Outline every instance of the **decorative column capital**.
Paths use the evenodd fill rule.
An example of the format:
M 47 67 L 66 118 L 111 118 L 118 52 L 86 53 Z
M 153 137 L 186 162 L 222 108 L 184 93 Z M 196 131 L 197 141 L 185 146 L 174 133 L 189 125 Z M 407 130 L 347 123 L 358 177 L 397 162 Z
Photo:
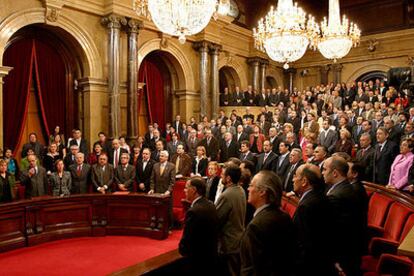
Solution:
M 209 51 L 211 55 L 219 55 L 219 54 L 222 50 L 222 46 L 218 44 L 210 43 L 209 46 Z
M 260 64 L 262 68 L 266 68 L 270 63 L 269 61 L 265 59 L 261 59 L 261 60 Z
M 140 29 L 144 28 L 143 27 L 143 22 L 135 19 L 129 19 L 126 25 L 127 27 L 127 33 L 138 33 Z
M 319 70 L 321 73 L 325 73 L 326 74 L 331 68 L 331 66 L 329 65 L 321 65 L 320 67 L 319 65 Z
M 251 57 L 253 58 L 249 58 L 248 57 L 247 62 L 249 65 L 257 66 L 261 63 L 262 59 L 258 57 Z
M 127 21 L 125 17 L 116 15 L 115 14 L 111 14 L 107 16 L 102 18 L 100 23 L 110 29 L 120 29 L 123 24 L 125 26 L 127 23 Z
M 343 68 L 343 65 L 339 63 L 335 63 L 331 65 L 332 70 L 335 72 L 341 72 Z
M 193 43 L 193 47 L 196 51 L 203 52 L 208 52 L 210 43 L 206 41 L 200 41 Z
M 297 73 L 297 69 L 295 68 L 289 68 L 283 71 L 285 72 L 283 73 L 288 74 L 292 74 L 292 75 Z

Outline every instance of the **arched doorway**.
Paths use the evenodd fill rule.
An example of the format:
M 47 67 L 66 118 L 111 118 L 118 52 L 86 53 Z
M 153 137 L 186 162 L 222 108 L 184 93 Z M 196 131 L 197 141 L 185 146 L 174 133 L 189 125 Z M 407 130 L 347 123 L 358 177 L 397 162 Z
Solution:
M 357 81 L 366 82 L 373 81 L 374 83 L 376 79 L 379 79 L 380 81 L 384 80 L 387 76 L 387 73 L 379 70 L 374 70 L 376 71 L 372 71 L 365 73 L 359 77 L 358 76 Z
M 228 87 L 230 92 L 236 91 L 235 90 L 236 86 L 240 87 L 240 79 L 235 69 L 229 66 L 223 66 L 219 71 L 219 86 L 221 94 L 223 92 L 225 87 Z
M 29 133 L 33 132 L 37 133 L 38 137 L 44 144 L 48 144 L 48 136 L 56 126 L 59 126 L 67 138 L 73 128 L 80 127 L 79 105 L 81 101 L 78 97 L 74 85 L 74 80 L 82 76 L 83 72 L 80 59 L 80 54 L 76 51 L 80 48 L 74 38 L 62 29 L 41 24 L 34 24 L 21 28 L 9 40 L 3 55 L 3 65 L 13 67 L 12 71 L 4 79 L 3 108 L 4 124 L 3 128 L 4 138 L 4 146 L 12 148 L 17 152 L 16 156 L 20 155 L 18 151 L 27 139 Z M 15 116 L 16 112 L 20 116 Z
M 277 83 L 276 79 L 272 76 L 266 76 L 265 88 L 266 87 L 268 89 L 277 88 Z
M 138 112 L 139 120 L 139 133 L 142 134 L 146 132 L 146 127 L 148 123 L 158 123 L 161 129 L 165 130 L 165 124 L 172 121 L 175 104 L 174 91 L 178 90 L 180 86 L 179 81 L 180 68 L 177 68 L 178 61 L 176 59 L 172 54 L 161 50 L 156 50 L 146 55 L 140 65 L 138 80 L 143 85 L 143 89 L 140 91 L 139 98 Z

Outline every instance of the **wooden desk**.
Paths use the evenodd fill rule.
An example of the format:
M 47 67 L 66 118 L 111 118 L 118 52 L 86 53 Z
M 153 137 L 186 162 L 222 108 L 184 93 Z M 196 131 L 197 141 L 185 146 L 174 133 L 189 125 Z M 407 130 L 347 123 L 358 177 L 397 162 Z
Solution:
M 156 239 L 164 239 L 168 237 L 168 219 L 169 197 L 158 195 L 132 194 L 124 195 L 115 195 L 88 194 L 66 197 L 42 197 L 0 205 L 0 252 L 38 244 L 59 239 L 87 236 L 130 235 L 145 236 Z
M 409 233 L 407 235 L 403 241 L 398 248 L 398 255 L 401 255 L 406 256 L 410 258 L 414 261 L 414 226 Z

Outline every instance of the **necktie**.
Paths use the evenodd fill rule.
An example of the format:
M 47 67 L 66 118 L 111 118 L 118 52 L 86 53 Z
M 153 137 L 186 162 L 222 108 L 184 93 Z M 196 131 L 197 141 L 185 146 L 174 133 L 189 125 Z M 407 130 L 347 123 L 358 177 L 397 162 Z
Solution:
M 263 163 L 264 164 L 269 154 L 270 153 L 265 153 Z
M 114 168 L 117 168 L 118 164 L 118 150 L 115 150 L 114 166 Z
M 81 174 L 82 166 L 80 165 L 78 165 L 77 171 L 77 175 L 80 176 Z
M 164 170 L 164 166 L 162 164 L 160 167 L 160 175 L 163 175 Z
M 207 141 L 207 145 L 211 144 L 210 143 L 211 138 L 208 138 Z
M 147 163 L 145 160 L 143 163 L 143 170 L 144 172 L 147 165 Z

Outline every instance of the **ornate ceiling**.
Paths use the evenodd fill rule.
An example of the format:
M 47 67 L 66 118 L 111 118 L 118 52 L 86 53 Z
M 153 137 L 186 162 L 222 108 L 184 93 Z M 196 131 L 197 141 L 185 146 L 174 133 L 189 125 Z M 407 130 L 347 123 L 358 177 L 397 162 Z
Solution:
M 340 0 L 341 14 L 346 14 L 351 20 L 359 25 L 363 35 L 397 30 L 402 29 L 410 28 L 414 26 L 414 0 Z M 265 16 L 271 5 L 277 6 L 277 0 L 235 0 L 239 6 L 240 14 L 238 21 L 239 24 L 250 29 L 256 26 L 258 21 L 261 17 Z M 307 12 L 315 16 L 318 23 L 328 14 L 328 0 L 297 0 L 298 4 Z

